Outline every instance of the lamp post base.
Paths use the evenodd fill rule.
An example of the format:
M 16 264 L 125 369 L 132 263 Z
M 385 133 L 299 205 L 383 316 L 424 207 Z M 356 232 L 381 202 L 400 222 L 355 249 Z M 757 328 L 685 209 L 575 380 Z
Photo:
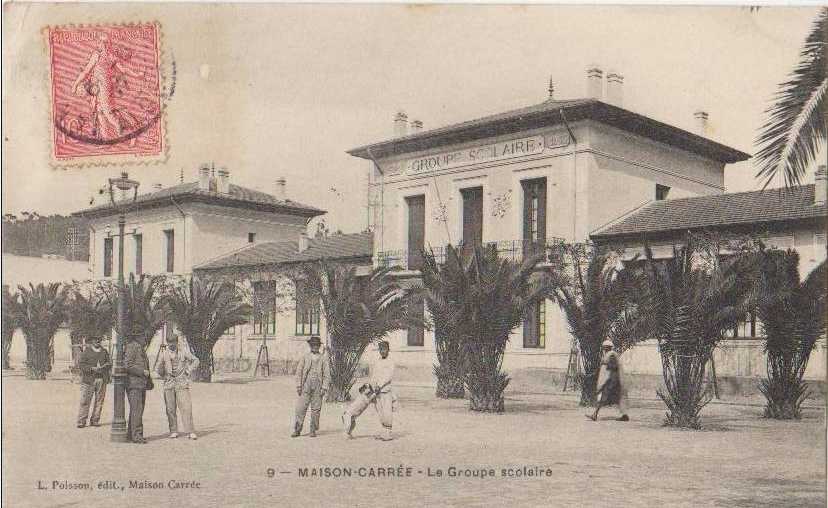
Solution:
M 126 373 L 124 368 L 119 365 L 115 365 L 113 376 L 114 400 L 114 412 L 110 435 L 110 441 L 124 443 L 129 442 L 129 437 L 127 431 L 127 424 L 125 416 L 125 399 Z

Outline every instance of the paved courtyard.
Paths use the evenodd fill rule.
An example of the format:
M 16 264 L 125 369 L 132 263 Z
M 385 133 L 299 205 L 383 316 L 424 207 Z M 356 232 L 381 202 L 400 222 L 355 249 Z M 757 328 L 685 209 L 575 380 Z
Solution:
M 715 403 L 704 410 L 706 430 L 693 432 L 662 428 L 663 409 L 658 401 L 633 401 L 632 422 L 588 421 L 572 395 L 511 395 L 505 416 L 469 413 L 464 401 L 436 401 L 428 389 L 400 387 L 402 408 L 395 416 L 396 441 L 385 443 L 373 439 L 379 425 L 371 407 L 362 417 L 356 431 L 357 439 L 346 441 L 339 432 L 341 405 L 329 404 L 323 408 L 322 431 L 318 439 L 289 437 L 294 394 L 291 379 L 283 377 L 256 381 L 234 380 L 193 386 L 194 411 L 199 441 L 166 439 L 166 422 L 160 391 L 149 392 L 144 422 L 149 445 L 110 444 L 107 427 L 74 429 L 78 387 L 64 380 L 33 382 L 12 375 L 3 379 L 3 505 L 13 507 L 210 506 L 233 507 L 278 506 L 708 506 L 746 507 L 825 506 L 825 410 L 810 408 L 800 422 L 778 422 L 761 419 L 759 407 Z M 461 470 L 494 470 L 494 477 L 450 476 L 452 466 Z M 330 477 L 310 477 L 311 469 L 329 467 Z M 112 390 L 107 395 L 104 423 L 111 421 Z M 92 490 L 62 489 L 63 483 L 89 486 Z M 163 487 L 137 489 L 140 481 Z M 309 478 L 299 474 L 308 467 Z

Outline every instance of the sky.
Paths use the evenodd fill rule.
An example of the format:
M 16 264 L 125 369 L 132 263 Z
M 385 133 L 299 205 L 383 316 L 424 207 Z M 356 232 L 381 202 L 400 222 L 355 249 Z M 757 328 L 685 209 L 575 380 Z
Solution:
M 423 122 L 425 130 L 545 101 L 550 77 L 555 81 L 556 99 L 585 97 L 587 67 L 594 63 L 624 74 L 624 108 L 691 131 L 696 109 L 709 112 L 710 138 L 747 152 L 756 152 L 754 141 L 773 93 L 794 67 L 817 8 L 764 7 L 755 13 L 744 7 L 650 7 L 319 5 L 206 4 L 50 5 L 5 4 L 3 22 L 3 107 L 2 213 L 30 212 L 67 214 L 86 207 L 106 179 L 126 170 L 148 190 L 155 183 L 174 185 L 183 169 L 185 181 L 194 181 L 201 162 L 229 169 L 233 183 L 273 193 L 277 177 L 286 177 L 288 198 L 328 210 L 326 221 L 331 229 L 355 232 L 366 228 L 366 161 L 346 155 L 347 149 L 392 137 L 394 114 L 400 109 Z M 175 61 L 176 85 L 166 111 L 169 159 L 164 165 L 57 169 L 50 166 L 49 105 L 49 64 L 43 28 L 48 25 L 86 24 L 158 20 L 167 66 Z M 751 161 L 726 167 L 725 184 L 729 193 L 759 188 Z

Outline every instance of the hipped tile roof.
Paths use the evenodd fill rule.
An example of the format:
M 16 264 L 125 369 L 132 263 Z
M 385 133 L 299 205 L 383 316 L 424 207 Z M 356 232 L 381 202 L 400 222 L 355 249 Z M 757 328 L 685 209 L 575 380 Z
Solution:
M 229 184 L 229 193 L 223 194 L 218 192 L 199 189 L 198 182 L 189 182 L 162 189 L 151 193 L 141 194 L 137 197 L 136 201 L 128 206 L 129 211 L 168 204 L 171 198 L 176 199 L 180 202 L 193 201 L 198 201 L 221 205 L 246 208 L 312 217 L 324 214 L 325 211 L 315 207 L 290 200 L 280 200 L 270 194 L 233 184 Z M 109 202 L 104 204 L 73 213 L 72 215 L 90 217 L 111 215 L 117 212 Z
M 620 236 L 630 236 L 648 233 L 723 227 L 812 219 L 825 219 L 828 212 L 825 204 L 814 205 L 814 193 L 815 185 L 811 184 L 789 189 L 774 189 L 669 200 L 655 201 L 616 223 L 590 236 L 595 239 L 607 239 Z
M 369 263 L 373 253 L 373 232 L 364 232 L 353 234 L 338 234 L 319 239 L 313 238 L 309 240 L 308 248 L 300 253 L 298 246 L 298 241 L 273 242 L 254 244 L 229 254 L 207 262 L 195 267 L 196 270 L 213 270 L 227 268 L 287 264 L 314 261 L 325 259 L 332 260 L 343 259 L 366 258 Z

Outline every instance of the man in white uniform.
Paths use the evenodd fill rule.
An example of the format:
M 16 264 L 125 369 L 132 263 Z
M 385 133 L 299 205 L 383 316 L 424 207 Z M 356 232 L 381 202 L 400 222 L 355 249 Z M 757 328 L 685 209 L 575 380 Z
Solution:
M 380 358 L 372 365 L 371 372 L 371 385 L 374 391 L 377 395 L 374 404 L 380 419 L 384 431 L 377 438 L 384 441 L 388 441 L 392 440 L 392 419 L 393 403 L 392 382 L 395 366 L 393 361 L 389 357 L 390 348 L 388 342 L 383 340 L 378 343 Z

